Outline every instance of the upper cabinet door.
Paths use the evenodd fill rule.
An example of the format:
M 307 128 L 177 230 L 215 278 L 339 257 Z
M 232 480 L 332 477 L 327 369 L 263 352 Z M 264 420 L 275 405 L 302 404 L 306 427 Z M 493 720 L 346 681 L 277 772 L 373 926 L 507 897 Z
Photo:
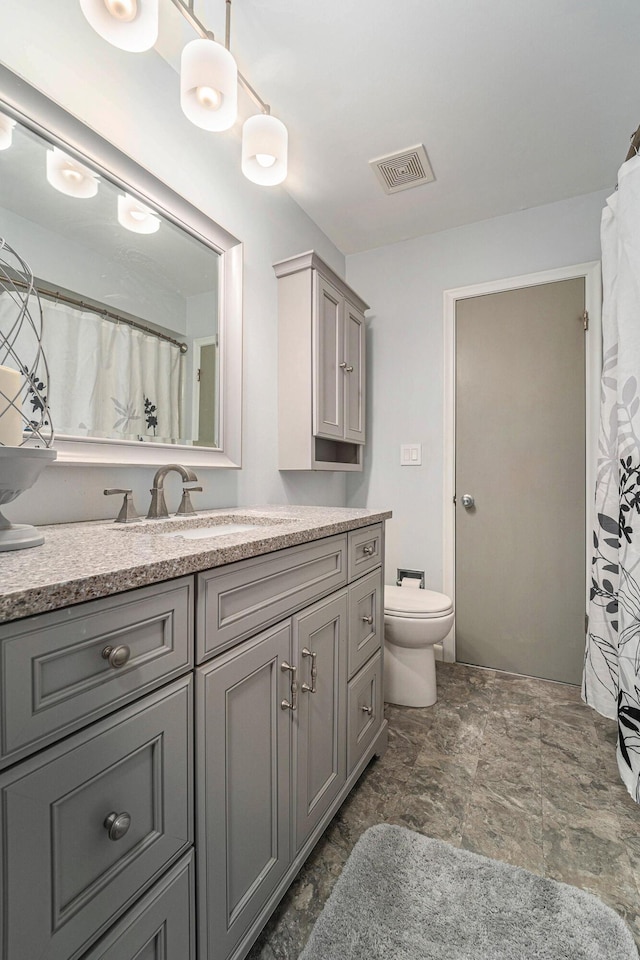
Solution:
M 345 387 L 345 413 L 344 436 L 345 440 L 357 443 L 365 443 L 365 324 L 364 315 L 346 300 L 344 306 L 345 329 L 344 334 L 346 367 L 344 379 Z
M 335 288 L 314 270 L 316 305 L 313 322 L 313 333 L 314 395 L 313 400 L 314 422 L 314 435 L 334 439 L 344 439 L 344 401 L 346 360 L 344 354 L 344 300 Z

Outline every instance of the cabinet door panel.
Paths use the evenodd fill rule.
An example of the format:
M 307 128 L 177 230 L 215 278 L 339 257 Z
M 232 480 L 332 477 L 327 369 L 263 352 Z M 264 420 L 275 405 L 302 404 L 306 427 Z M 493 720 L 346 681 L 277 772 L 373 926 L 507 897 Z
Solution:
M 348 684 L 348 707 L 347 730 L 348 754 L 347 774 L 351 774 L 380 729 L 383 717 L 382 681 L 383 656 L 381 649 Z
M 345 305 L 345 358 L 347 365 L 345 377 L 345 425 L 344 434 L 345 440 L 357 443 L 365 443 L 365 325 L 364 316 L 347 301 Z
M 349 680 L 380 647 L 382 643 L 384 622 L 383 607 L 383 594 L 382 571 L 378 570 L 352 584 L 349 590 L 349 635 L 348 674 Z
M 168 687 L 16 767 L 0 779 L 0 810 L 6 829 L 2 852 L 6 883 L 2 921 L 7 960 L 31 960 L 36 957 L 51 960 L 70 960 L 86 942 L 104 929 L 192 840 L 191 807 L 191 688 L 189 677 Z M 110 836 L 104 823 L 109 813 L 130 813 L 130 826 L 121 836 Z
M 344 439 L 344 404 L 345 374 L 339 363 L 344 362 L 344 301 L 335 288 L 316 273 L 316 299 L 317 307 L 314 317 L 313 345 L 314 351 L 314 435 L 322 437 Z
M 226 957 L 235 947 L 288 868 L 290 861 L 289 829 L 290 783 L 290 711 L 281 708 L 281 700 L 290 698 L 290 672 L 282 671 L 281 664 L 290 659 L 291 629 L 288 623 L 273 629 L 197 670 L 196 686 L 198 729 L 204 732 L 199 742 L 197 783 L 199 807 L 198 823 L 199 883 L 201 955 L 209 960 Z
M 102 939 L 87 954 L 83 955 L 82 960 L 183 960 L 195 960 L 193 851 L 168 871 L 140 901 L 112 927 Z
M 295 721 L 295 779 L 297 791 L 296 844 L 298 850 L 337 795 L 346 780 L 345 718 L 347 595 L 343 592 L 329 600 L 320 602 L 294 618 L 294 661 L 298 666 L 300 688 L 299 707 Z M 315 654 L 315 684 L 311 673 L 314 658 L 303 654 L 305 650 Z M 315 686 L 315 693 L 303 688 Z
M 0 626 L 0 766 L 4 766 L 97 718 L 184 672 L 192 663 L 193 629 L 193 577 L 186 577 L 171 583 L 163 583 L 9 623 Z M 130 656 L 126 664 L 114 669 L 102 654 L 105 647 L 129 646 Z

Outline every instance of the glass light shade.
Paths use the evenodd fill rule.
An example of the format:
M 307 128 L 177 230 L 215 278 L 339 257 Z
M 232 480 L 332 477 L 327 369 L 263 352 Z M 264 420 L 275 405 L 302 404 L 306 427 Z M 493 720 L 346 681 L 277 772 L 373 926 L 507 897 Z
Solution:
M 94 172 L 76 160 L 72 158 L 56 147 L 47 151 L 46 162 L 47 180 L 57 190 L 69 196 L 80 198 L 90 198 L 96 195 L 98 190 L 99 178 Z
M 260 185 L 275 185 L 283 182 L 287 175 L 288 133 L 285 125 L 275 117 L 259 114 L 249 118 L 243 125 L 242 150 L 242 171 L 249 180 Z
M 129 52 L 141 52 L 151 49 L 157 41 L 159 17 L 159 0 L 80 0 L 81 9 L 88 22 L 101 37 L 116 47 Z
M 226 48 L 217 42 L 206 39 L 197 39 L 190 42 L 183 48 L 181 60 L 181 106 L 186 116 L 196 125 L 204 129 L 217 132 L 229 129 L 236 122 L 238 89 L 237 68 L 234 58 Z
M 120 225 L 133 232 L 144 234 L 152 234 L 158 232 L 160 225 L 160 220 L 151 209 L 130 195 L 118 195 L 118 221 Z
M 17 122 L 3 114 L 0 114 L 0 150 L 8 149 L 12 144 L 13 131 Z

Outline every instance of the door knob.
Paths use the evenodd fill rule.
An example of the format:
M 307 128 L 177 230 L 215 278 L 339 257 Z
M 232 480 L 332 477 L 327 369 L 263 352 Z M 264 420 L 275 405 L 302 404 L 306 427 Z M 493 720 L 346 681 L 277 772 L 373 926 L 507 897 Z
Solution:
M 462 504 L 466 509 L 470 509 L 475 506 L 475 500 L 473 496 L 468 494 L 463 494 L 461 500 Z

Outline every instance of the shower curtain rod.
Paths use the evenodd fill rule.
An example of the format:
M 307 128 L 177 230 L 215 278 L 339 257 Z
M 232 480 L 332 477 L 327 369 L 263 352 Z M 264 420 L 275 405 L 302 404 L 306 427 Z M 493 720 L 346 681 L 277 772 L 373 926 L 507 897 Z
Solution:
M 105 307 L 90 303 L 56 290 L 50 289 L 34 283 L 34 289 L 39 295 L 49 299 L 62 302 L 88 310 L 118 323 L 123 323 L 133 327 L 179 347 L 181 353 L 185 355 L 188 351 L 188 345 L 154 329 L 130 317 L 109 310 Z M 16 286 L 27 287 L 26 283 L 15 278 L 8 278 Z

